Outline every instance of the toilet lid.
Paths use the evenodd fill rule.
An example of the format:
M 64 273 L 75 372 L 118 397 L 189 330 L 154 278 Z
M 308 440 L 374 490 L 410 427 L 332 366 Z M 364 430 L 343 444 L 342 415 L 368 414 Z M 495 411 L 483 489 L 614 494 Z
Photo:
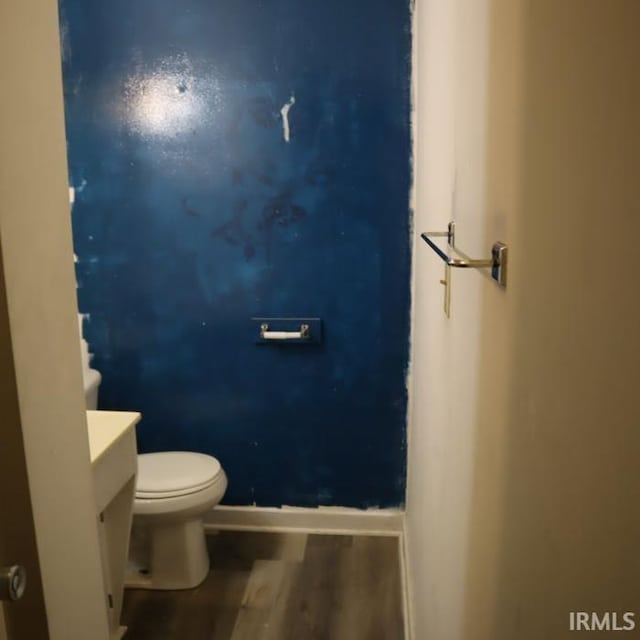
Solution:
M 138 473 L 136 483 L 136 497 L 143 498 L 163 498 L 189 494 L 206 488 L 212 484 L 221 470 L 221 465 L 214 457 L 199 453 L 191 452 L 162 452 L 138 455 Z

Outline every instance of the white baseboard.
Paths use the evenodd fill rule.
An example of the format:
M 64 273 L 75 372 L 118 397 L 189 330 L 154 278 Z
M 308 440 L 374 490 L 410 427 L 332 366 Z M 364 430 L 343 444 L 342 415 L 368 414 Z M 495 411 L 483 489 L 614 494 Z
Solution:
M 343 534 L 378 535 L 401 536 L 403 529 L 404 511 L 385 509 L 360 510 L 356 509 L 331 507 L 303 508 L 295 507 L 269 508 L 245 506 L 240 507 L 218 506 L 206 515 L 204 521 L 205 531 L 226 530 L 279 531 L 295 531 L 311 533 L 317 532 Z

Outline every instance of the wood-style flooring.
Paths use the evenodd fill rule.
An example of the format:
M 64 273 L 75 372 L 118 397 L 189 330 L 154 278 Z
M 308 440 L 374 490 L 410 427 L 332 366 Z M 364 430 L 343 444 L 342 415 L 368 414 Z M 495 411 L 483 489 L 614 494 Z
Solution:
M 129 627 L 124 640 L 404 640 L 398 539 L 394 537 L 385 537 L 283 533 L 229 532 L 208 537 L 212 569 L 204 583 L 196 589 L 185 591 L 158 591 L 126 590 L 122 623 Z

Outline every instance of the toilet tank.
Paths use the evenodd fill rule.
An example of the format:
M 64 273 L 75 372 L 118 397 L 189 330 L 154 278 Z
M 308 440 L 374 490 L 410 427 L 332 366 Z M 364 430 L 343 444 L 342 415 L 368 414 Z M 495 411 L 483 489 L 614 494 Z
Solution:
M 98 391 L 101 380 L 101 374 L 96 370 L 89 368 L 85 368 L 83 371 L 83 376 L 86 407 L 89 410 L 93 410 L 97 409 L 98 399 Z

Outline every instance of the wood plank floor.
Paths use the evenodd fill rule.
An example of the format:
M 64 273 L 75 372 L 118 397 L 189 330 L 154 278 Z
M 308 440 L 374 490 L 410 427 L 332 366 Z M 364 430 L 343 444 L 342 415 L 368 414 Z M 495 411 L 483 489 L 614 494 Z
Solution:
M 398 543 L 396 537 L 382 537 L 284 533 L 223 532 L 208 538 L 212 568 L 203 585 L 188 591 L 158 591 L 126 590 L 122 623 L 130 627 L 124 640 L 404 640 Z

